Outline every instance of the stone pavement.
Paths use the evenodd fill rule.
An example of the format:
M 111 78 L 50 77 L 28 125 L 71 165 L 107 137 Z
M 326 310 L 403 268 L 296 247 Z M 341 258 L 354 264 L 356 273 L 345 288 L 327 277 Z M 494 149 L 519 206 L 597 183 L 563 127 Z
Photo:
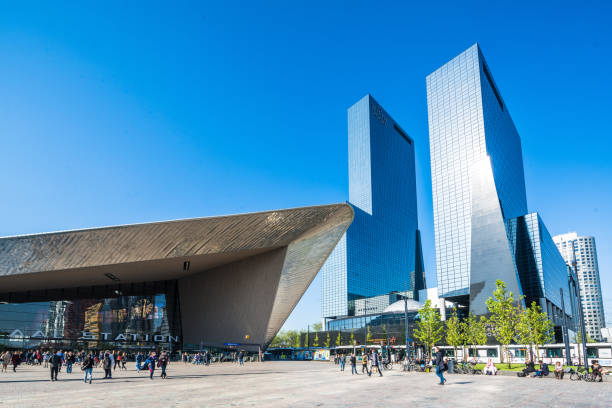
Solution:
M 384 377 L 360 375 L 351 375 L 349 364 L 343 373 L 331 362 L 267 362 L 262 363 L 247 363 L 242 367 L 227 363 L 213 365 L 206 367 L 174 363 L 168 367 L 169 379 L 161 380 L 157 369 L 155 380 L 149 380 L 148 373 L 136 373 L 131 363 L 128 371 L 115 371 L 113 380 L 101 380 L 103 369 L 95 369 L 93 385 L 83 384 L 81 370 L 76 366 L 73 374 L 60 373 L 58 382 L 49 382 L 47 370 L 39 367 L 18 366 L 17 372 L 0 373 L 0 408 L 13 407 L 207 407 L 387 407 L 391 406 L 448 407 L 612 407 L 612 382 L 594 383 L 497 376 L 448 375 L 447 386 L 438 386 L 436 375 L 421 373 L 402 373 L 397 368 L 383 373 Z

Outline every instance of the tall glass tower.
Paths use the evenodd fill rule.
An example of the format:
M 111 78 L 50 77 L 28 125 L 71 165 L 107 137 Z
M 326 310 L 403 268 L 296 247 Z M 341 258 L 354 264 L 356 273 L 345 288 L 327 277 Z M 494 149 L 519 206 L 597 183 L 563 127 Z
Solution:
M 605 327 L 605 318 L 598 264 L 596 247 L 594 237 L 590 236 L 580 236 L 575 232 L 571 232 L 553 237 L 554 241 L 566 262 L 570 265 L 576 264 L 576 271 L 580 289 L 581 300 L 584 312 L 584 317 L 586 333 L 595 340 L 599 341 L 603 340 L 601 329 Z
M 354 221 L 322 268 L 322 317 L 330 320 L 336 317 L 379 313 L 399 297 L 391 292 L 400 292 L 413 299 L 418 298 L 418 291 L 425 286 L 417 212 L 414 142 L 376 101 L 369 94 L 348 109 L 349 203 L 353 206 L 355 213 Z
M 438 289 L 440 297 L 465 303 L 471 297 L 489 291 L 490 281 L 485 275 L 495 270 L 514 292 L 520 293 L 516 269 L 503 221 L 528 213 L 520 138 L 478 44 L 475 44 L 426 77 L 430 144 Z

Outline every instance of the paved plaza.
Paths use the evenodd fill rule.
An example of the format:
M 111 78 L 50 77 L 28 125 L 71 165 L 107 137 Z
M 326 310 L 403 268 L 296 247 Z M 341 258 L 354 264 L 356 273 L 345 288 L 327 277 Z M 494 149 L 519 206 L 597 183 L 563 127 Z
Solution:
M 176 363 L 169 366 L 167 381 L 159 379 L 159 369 L 153 382 L 148 377 L 148 373 L 136 373 L 131 363 L 128 371 L 114 371 L 112 380 L 101 380 L 103 369 L 95 369 L 93 385 L 82 383 L 82 373 L 77 366 L 72 374 L 61 373 L 58 382 L 49 382 L 47 368 L 20 366 L 18 372 L 0 373 L 0 408 L 15 407 L 212 407 L 386 407 L 394 406 L 445 407 L 610 407 L 612 399 L 612 380 L 605 383 L 593 383 L 498 376 L 449 375 L 447 385 L 443 386 L 436 385 L 436 375 L 421 373 L 403 373 L 395 369 L 384 372 L 384 377 L 351 374 L 349 365 L 345 372 L 339 372 L 338 367 L 329 362 L 267 362 L 263 363 L 247 363 L 242 367 L 227 363 L 203 367 Z

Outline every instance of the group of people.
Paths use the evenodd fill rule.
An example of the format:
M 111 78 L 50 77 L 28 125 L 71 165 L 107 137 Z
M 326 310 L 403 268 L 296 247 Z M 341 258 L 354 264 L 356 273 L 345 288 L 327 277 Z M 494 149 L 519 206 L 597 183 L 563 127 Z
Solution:
M 51 381 L 57 381 L 63 366 L 67 374 L 71 374 L 73 370 L 73 365 L 78 364 L 84 373 L 84 382 L 91 384 L 93 379 L 93 369 L 102 366 L 105 375 L 102 379 L 112 379 L 113 370 L 127 370 L 126 364 L 129 358 L 126 352 L 109 350 L 97 352 L 93 351 L 82 351 L 78 352 L 58 350 L 43 350 L 13 351 L 7 350 L 0 353 L 1 372 L 7 372 L 10 364 L 14 373 L 20 364 L 39 365 L 49 368 Z M 167 367 L 170 361 L 170 355 L 164 351 L 158 356 L 156 352 L 152 351 L 145 356 L 142 352 L 138 352 L 135 357 L 137 371 L 147 370 L 152 381 L 156 367 L 161 369 L 160 379 L 167 379 Z
M 377 350 L 371 350 L 362 357 L 362 366 L 361 373 L 371 376 L 374 369 L 381 376 L 383 376 L 382 372 L 383 370 L 384 359 L 381 352 L 380 354 Z M 346 354 L 334 356 L 334 361 L 336 365 L 340 365 L 340 371 L 344 371 L 347 358 Z M 349 361 L 351 365 L 351 371 L 352 375 L 359 374 L 357 370 L 357 357 L 355 353 L 351 353 L 349 356 Z

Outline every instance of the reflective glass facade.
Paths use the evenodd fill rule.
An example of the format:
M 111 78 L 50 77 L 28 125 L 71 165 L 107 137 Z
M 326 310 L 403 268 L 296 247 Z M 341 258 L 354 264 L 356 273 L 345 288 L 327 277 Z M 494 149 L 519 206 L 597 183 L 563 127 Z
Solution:
M 605 318 L 598 264 L 596 247 L 594 237 L 590 236 L 579 236 L 576 232 L 559 235 L 554 237 L 554 241 L 566 262 L 571 265 L 574 260 L 576 263 L 576 270 L 582 304 L 584 312 L 585 328 L 588 335 L 592 338 L 598 341 L 603 341 L 601 330 L 605 325 Z
M 140 295 L 117 296 L 121 291 L 112 286 L 108 289 L 108 298 L 85 298 L 0 304 L 0 344 L 14 348 L 36 347 L 40 345 L 57 344 L 67 347 L 97 347 L 102 344 L 116 343 L 124 347 L 131 345 L 144 346 L 171 342 L 177 345 L 180 341 L 180 329 L 178 313 L 178 300 L 175 295 L 175 282 L 154 282 L 143 284 L 131 284 L 131 290 L 144 293 Z M 99 287 L 95 289 L 87 288 L 100 294 L 104 289 Z M 74 290 L 66 290 L 66 297 L 75 294 Z M 34 300 L 42 295 L 39 293 L 32 296 Z
M 354 207 L 355 215 L 353 223 L 322 268 L 322 314 L 324 318 L 381 312 L 391 302 L 396 300 L 396 296 L 387 296 L 392 291 L 406 292 L 412 299 L 424 286 L 424 282 L 418 235 L 414 145 L 413 141 L 371 96 L 367 95 L 348 110 L 348 156 L 349 178 L 349 203 Z
M 573 316 L 572 305 L 568 283 L 568 268 L 563 258 L 557 249 L 550 234 L 541 219 L 538 213 L 531 213 L 507 221 L 508 234 L 514 254 L 526 305 L 529 306 L 534 301 L 542 306 L 543 310 L 548 311 L 553 318 L 561 316 L 560 311 L 562 307 L 560 289 L 563 289 L 566 314 Z
M 472 217 L 471 170 L 473 165 L 490 156 L 495 185 L 504 219 L 513 218 L 527 213 L 527 207 L 520 138 L 479 47 L 475 44 L 427 77 L 427 93 L 431 162 L 438 290 L 441 297 L 463 296 L 469 293 L 470 281 Z

